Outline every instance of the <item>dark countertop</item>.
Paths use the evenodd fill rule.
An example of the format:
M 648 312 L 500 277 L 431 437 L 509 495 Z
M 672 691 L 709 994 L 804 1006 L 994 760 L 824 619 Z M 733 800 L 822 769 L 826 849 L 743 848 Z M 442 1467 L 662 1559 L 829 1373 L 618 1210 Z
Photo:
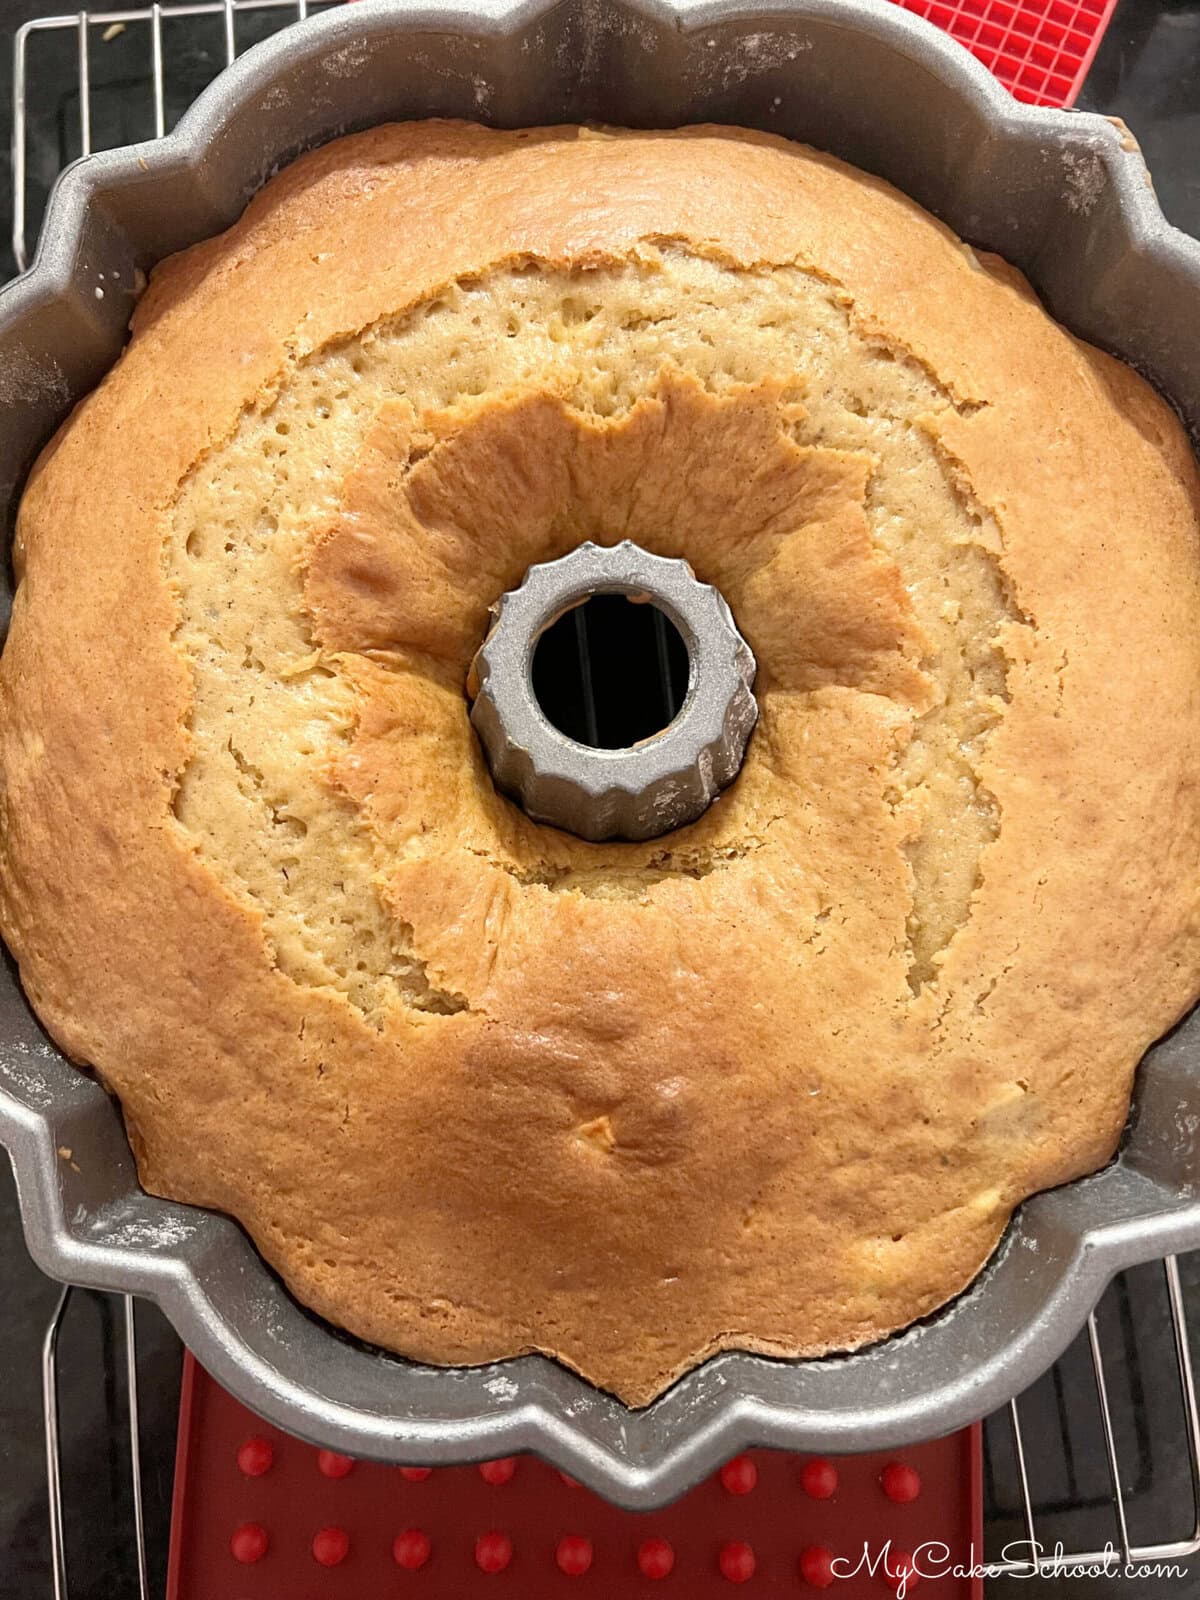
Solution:
M 75 1294 L 61 1347 L 63 1450 L 72 1600 L 118 1600 L 136 1594 L 123 1399 L 119 1299 Z M 1139 138 L 1168 219 L 1200 237 L 1200 0 L 1121 0 L 1081 96 L 1081 107 L 1121 116 Z M 0 1345 L 8 1375 L 0 1401 L 0 1600 L 31 1600 L 51 1592 L 45 1492 L 40 1361 L 42 1336 L 60 1291 L 31 1265 L 21 1240 L 11 1176 L 0 1170 Z M 1147 1267 L 1124 1276 L 1102 1305 L 1101 1324 L 1109 1364 L 1115 1424 L 1134 1541 L 1180 1536 L 1185 1531 L 1187 1466 L 1160 1268 Z M 1086 1350 L 1078 1344 L 1024 1403 L 1022 1415 L 1049 1542 L 1102 1545 L 1113 1533 L 1110 1495 Z M 139 1309 L 142 1436 L 152 1593 L 162 1595 L 179 1377 L 179 1343 L 154 1307 Z M 1183 1577 L 1148 1579 L 997 1580 L 988 1584 L 989 1600 L 1192 1600 L 1200 1595 L 1200 1562 L 1192 1561 Z M 69 50 L 51 50 L 34 113 L 42 160 L 30 168 L 33 192 L 73 153 L 77 112 Z M 117 36 L 108 55 L 96 61 L 98 143 L 147 135 L 144 103 L 126 92 L 145 66 Z M 1019 1503 L 1007 1426 L 989 1426 L 986 1466 L 990 1551 L 1020 1534 Z M 178 115 L 222 60 L 220 27 L 194 30 L 172 61 L 168 108 Z M 35 0 L 0 0 L 0 36 L 6 41 L 23 19 L 57 9 Z M 1193 1322 L 1200 1322 L 1200 1260 L 1184 1263 Z M 8 151 L 0 159 L 0 216 L 7 241 L 10 217 Z M 12 57 L 6 44 L 0 52 L 0 104 L 9 104 Z M 238 22 L 247 43 L 257 24 Z M 1 276 L 13 271 L 5 246 Z

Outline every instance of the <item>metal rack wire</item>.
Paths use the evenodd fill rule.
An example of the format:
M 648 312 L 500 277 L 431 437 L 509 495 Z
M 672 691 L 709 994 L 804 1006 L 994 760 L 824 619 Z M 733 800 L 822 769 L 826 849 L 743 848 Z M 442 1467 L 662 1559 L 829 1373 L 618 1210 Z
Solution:
M 93 30 L 140 30 L 137 46 L 144 64 L 132 90 L 145 98 L 146 134 L 161 137 L 171 125 L 167 41 L 174 31 L 202 19 L 218 19 L 222 44 L 203 65 L 210 75 L 235 59 L 239 49 L 238 19 L 250 14 L 273 26 L 304 19 L 317 0 L 192 0 L 188 3 L 34 18 L 19 29 L 14 38 L 12 149 L 13 204 L 12 252 L 19 269 L 26 267 L 40 214 L 29 202 L 31 115 L 45 108 L 31 89 L 30 60 L 35 41 L 48 35 L 75 36 L 73 80 L 78 101 L 71 130 L 59 116 L 57 159 L 46 164 L 54 170 L 75 154 L 88 154 L 99 145 L 93 107 Z M 1114 1574 L 1185 1558 L 1200 1551 L 1200 1416 L 1178 1261 L 1171 1256 L 1162 1264 L 1175 1358 L 1174 1376 L 1187 1456 L 1189 1505 L 1179 1509 L 1179 1536 L 1152 1543 L 1135 1543 L 1130 1536 L 1126 1485 L 1109 1396 L 1115 1365 L 1103 1342 L 1096 1312 L 1088 1319 L 1087 1338 L 1096 1409 L 1102 1434 L 1114 1539 L 1106 1548 L 1044 1551 L 1040 1538 L 1049 1507 L 1038 1500 L 1026 1437 L 1027 1398 L 1012 1401 L 1007 1412 L 989 1420 L 989 1441 L 1006 1432 L 1015 1466 L 1019 1517 L 1029 1554 L 1017 1559 L 998 1558 L 987 1565 L 990 1574 L 1049 1577 L 1083 1566 Z M 46 1332 L 43 1351 L 43 1397 L 55 1600 L 69 1600 L 64 1524 L 67 1505 L 63 1479 L 58 1365 L 59 1335 L 74 1291 L 64 1289 Z M 132 1479 L 132 1514 L 140 1600 L 150 1599 L 139 1427 L 137 1339 L 133 1300 L 123 1298 L 127 1421 Z
M 1067 1568 L 1089 1567 L 1123 1570 L 1186 1558 L 1200 1550 L 1200 1423 L 1187 1317 L 1177 1257 L 1171 1256 L 1163 1262 L 1190 1472 L 1191 1494 L 1191 1520 L 1184 1537 L 1152 1544 L 1134 1545 L 1130 1540 L 1123 1479 L 1109 1398 L 1108 1374 L 1095 1310 L 1089 1315 L 1086 1329 L 1105 1450 L 1117 1542 L 1116 1547 L 1042 1555 L 1018 1398 L 1009 1402 L 1009 1419 L 1020 1484 L 1023 1522 L 1031 1559 L 995 1562 L 995 1571 L 1052 1577 Z
M 74 1292 L 70 1285 L 63 1287 L 45 1334 L 42 1353 L 43 1410 L 47 1468 L 47 1483 L 54 1600 L 69 1600 L 66 1554 L 58 1372 L 58 1346 L 65 1315 Z M 123 1316 L 127 1422 L 131 1467 L 131 1483 L 139 1600 L 150 1600 L 141 1457 L 136 1321 L 133 1296 L 123 1295 Z
M 31 256 L 30 233 L 39 219 L 28 213 L 28 182 L 30 55 L 33 43 L 40 35 L 75 33 L 78 110 L 78 154 L 85 157 L 97 147 L 93 139 L 92 31 L 100 28 L 104 34 L 134 26 L 145 30 L 145 90 L 152 113 L 153 137 L 162 137 L 168 130 L 165 35 L 173 26 L 200 18 L 219 18 L 223 29 L 223 59 L 213 63 L 215 68 L 232 63 L 239 52 L 238 17 L 257 14 L 279 25 L 305 19 L 310 10 L 310 0 L 191 0 L 187 3 L 75 13 L 33 18 L 14 33 L 12 93 L 12 251 L 18 270 L 24 270 Z

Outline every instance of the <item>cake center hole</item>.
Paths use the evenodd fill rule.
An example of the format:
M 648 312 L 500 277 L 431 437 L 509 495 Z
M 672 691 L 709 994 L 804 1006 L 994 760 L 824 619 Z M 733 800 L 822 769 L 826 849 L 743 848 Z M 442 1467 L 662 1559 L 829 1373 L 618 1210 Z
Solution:
M 674 720 L 688 691 L 689 655 L 681 634 L 665 613 L 651 603 L 634 601 L 622 593 L 596 593 L 558 618 L 538 639 L 532 661 L 532 691 L 545 717 L 559 731 L 580 744 L 603 749 L 625 749 L 657 734 Z

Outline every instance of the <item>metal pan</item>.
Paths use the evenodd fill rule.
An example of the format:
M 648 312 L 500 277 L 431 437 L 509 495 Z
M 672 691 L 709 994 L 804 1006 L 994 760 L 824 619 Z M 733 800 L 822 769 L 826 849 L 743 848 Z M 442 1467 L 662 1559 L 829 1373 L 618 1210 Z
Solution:
M 53 195 L 34 268 L 0 295 L 0 485 L 10 521 L 23 473 L 64 414 L 117 357 L 142 275 L 158 258 L 227 226 L 267 174 L 296 152 L 348 129 L 387 119 L 450 115 L 512 126 L 590 119 L 648 127 L 711 120 L 767 128 L 812 142 L 892 181 L 976 244 L 1002 252 L 1026 271 L 1057 318 L 1145 371 L 1200 433 L 1200 246 L 1165 224 L 1133 140 L 1103 118 L 1018 106 L 964 51 L 927 25 L 877 0 L 708 1 L 446 0 L 431 4 L 368 0 L 289 28 L 226 71 L 166 140 L 90 157 L 65 173 Z M 1068 1344 L 1112 1273 L 1132 1262 L 1200 1245 L 1195 1133 L 1200 1120 L 1200 1014 L 1147 1056 L 1121 1157 L 1101 1173 L 1025 1203 L 998 1254 L 959 1301 L 910 1331 L 848 1357 L 791 1364 L 732 1352 L 708 1361 L 646 1410 L 634 1413 L 546 1359 L 529 1357 L 479 1369 L 442 1370 L 405 1363 L 344 1338 L 295 1304 L 230 1219 L 145 1196 L 114 1104 L 45 1040 L 8 969 L 0 972 L 0 1135 L 12 1155 L 30 1250 L 52 1276 L 147 1295 L 158 1302 L 204 1365 L 239 1397 L 287 1430 L 352 1454 L 432 1464 L 534 1449 L 619 1504 L 644 1509 L 664 1502 L 751 1442 L 806 1450 L 879 1449 L 946 1432 L 986 1413 L 1029 1384 Z

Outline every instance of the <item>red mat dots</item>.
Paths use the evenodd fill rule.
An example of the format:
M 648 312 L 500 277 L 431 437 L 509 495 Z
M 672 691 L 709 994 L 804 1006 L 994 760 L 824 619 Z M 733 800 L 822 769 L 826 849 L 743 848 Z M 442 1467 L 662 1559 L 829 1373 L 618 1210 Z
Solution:
M 259 1477 L 269 1471 L 273 1463 L 274 1455 L 273 1447 L 268 1440 L 256 1436 L 245 1441 L 237 1451 L 237 1464 L 239 1469 L 246 1477 Z
M 588 1572 L 592 1564 L 594 1552 L 591 1541 L 584 1537 L 576 1535 L 562 1537 L 556 1548 L 556 1562 L 560 1570 L 568 1576 L 582 1576 Z
M 416 1529 L 409 1529 L 398 1535 L 393 1542 L 393 1560 L 397 1566 L 406 1571 L 418 1571 L 428 1563 L 432 1552 L 432 1542 L 425 1533 Z
M 758 1481 L 757 1467 L 749 1456 L 743 1455 L 734 1458 L 723 1466 L 720 1473 L 720 1480 L 727 1493 L 736 1496 L 743 1496 L 753 1491 Z
M 885 1561 L 883 1569 L 883 1577 L 889 1588 L 898 1591 L 903 1587 L 906 1595 L 912 1592 L 921 1580 L 914 1556 L 905 1550 L 893 1550 Z
M 531 1455 L 464 1465 L 402 1469 L 304 1444 L 251 1415 L 188 1358 L 185 1363 L 166 1600 L 490 1600 L 730 1600 L 735 1594 L 758 1600 L 894 1600 L 908 1553 L 944 1544 L 951 1564 L 966 1570 L 982 1545 L 979 1429 L 883 1455 L 821 1458 L 761 1449 L 744 1449 L 674 1502 L 645 1516 L 621 1511 Z M 906 1600 L 919 1575 L 921 1600 L 982 1600 L 982 1580 L 935 1573 L 925 1559 L 903 1585 Z M 893 1499 L 886 1490 L 917 1483 L 917 1498 Z M 269 1469 L 256 1475 L 242 1468 L 270 1460 Z
M 475 1564 L 483 1573 L 494 1574 L 502 1572 L 508 1567 L 512 1559 L 513 1549 L 512 1541 L 507 1535 L 497 1532 L 490 1532 L 479 1537 L 475 1544 Z
M 230 1540 L 230 1551 L 235 1561 L 244 1564 L 253 1564 L 262 1560 L 269 1548 L 269 1539 L 264 1527 L 254 1523 L 246 1523 L 236 1528 Z
M 884 1492 L 891 1501 L 898 1504 L 906 1504 L 916 1500 L 921 1491 L 921 1481 L 919 1473 L 908 1464 L 893 1460 L 885 1466 L 880 1476 L 880 1483 Z
M 667 1578 L 671 1573 L 675 1564 L 675 1552 L 669 1541 L 661 1538 L 653 1538 L 644 1541 L 639 1547 L 637 1556 L 639 1571 L 649 1580 L 661 1580 Z
M 1039 105 L 1073 105 L 1115 7 L 1115 0 L 897 0 L 906 9 L 935 23 L 971 51 L 1018 99 Z
M 819 1590 L 827 1589 L 836 1581 L 833 1567 L 834 1553 L 825 1546 L 813 1545 L 806 1547 L 800 1554 L 799 1571 L 803 1582 L 811 1588 Z
M 756 1569 L 756 1559 L 753 1549 L 749 1544 L 739 1541 L 732 1541 L 721 1546 L 718 1555 L 718 1564 L 722 1577 L 730 1582 L 739 1584 L 747 1582 L 754 1576 Z
M 311 1546 L 313 1558 L 322 1566 L 331 1567 L 339 1565 L 348 1555 L 350 1548 L 350 1539 L 345 1530 L 336 1526 L 329 1526 L 319 1530 L 313 1537 Z
M 805 1462 L 801 1472 L 801 1484 L 805 1493 L 812 1499 L 822 1501 L 831 1499 L 837 1492 L 839 1481 L 838 1471 L 831 1461 L 821 1458 L 815 1458 Z

